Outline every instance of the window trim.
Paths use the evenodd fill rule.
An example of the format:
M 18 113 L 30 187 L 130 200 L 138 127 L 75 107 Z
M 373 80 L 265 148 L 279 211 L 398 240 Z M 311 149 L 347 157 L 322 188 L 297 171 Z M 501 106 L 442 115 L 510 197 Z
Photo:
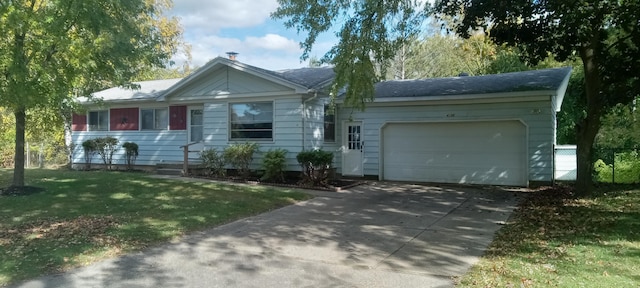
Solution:
M 110 109 L 104 109 L 102 110 L 96 110 L 88 111 L 87 114 L 87 130 L 85 131 L 109 131 L 110 127 Z M 97 126 L 91 123 L 91 113 L 106 113 L 106 120 L 105 129 L 92 129 L 92 126 Z
M 139 113 L 140 117 L 139 122 L 140 131 L 158 131 L 169 130 L 169 120 L 170 112 L 168 107 L 160 107 L 156 108 L 141 108 L 139 109 Z M 166 112 L 166 126 L 162 128 L 159 128 L 155 127 L 156 123 L 156 110 L 165 110 Z M 153 112 L 153 122 L 154 127 L 152 128 L 144 128 L 143 113 L 146 110 L 152 110 Z
M 228 119 L 227 123 L 228 131 L 228 141 L 259 141 L 263 142 L 274 141 L 275 130 L 275 117 L 276 119 L 275 110 L 275 101 L 243 101 L 241 102 L 228 102 L 227 109 L 228 109 L 227 114 Z M 270 103 L 272 111 L 271 112 L 272 117 L 271 120 L 271 138 L 232 138 L 233 133 L 232 124 L 233 126 L 232 120 L 232 116 L 233 110 L 231 106 L 241 104 L 259 104 L 262 103 Z
M 328 104 L 324 104 L 323 107 L 323 142 L 328 143 L 336 143 L 337 122 L 337 110 L 334 105 L 333 114 L 331 115 L 327 115 L 327 111 L 329 110 L 330 105 Z M 330 122 L 333 126 L 333 139 L 327 139 L 326 136 L 327 135 L 326 130 L 327 124 L 326 117 L 328 116 L 332 116 L 333 120 L 334 121 Z

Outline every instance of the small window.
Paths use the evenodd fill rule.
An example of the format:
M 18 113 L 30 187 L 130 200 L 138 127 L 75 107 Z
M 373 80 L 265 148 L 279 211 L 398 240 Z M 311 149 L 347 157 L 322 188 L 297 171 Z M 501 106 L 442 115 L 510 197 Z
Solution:
M 324 141 L 327 142 L 335 142 L 336 120 L 335 109 L 331 109 L 331 105 L 324 105 Z
M 89 114 L 89 130 L 92 131 L 107 131 L 109 127 L 109 111 L 107 110 L 101 110 L 99 111 L 90 111 Z
M 141 109 L 141 130 L 163 130 L 167 129 L 168 125 L 168 111 L 165 107 L 160 109 Z
M 230 139 L 234 140 L 239 139 L 251 139 L 266 140 L 273 139 L 273 102 L 256 102 L 254 103 L 234 103 L 230 104 L 230 117 Z

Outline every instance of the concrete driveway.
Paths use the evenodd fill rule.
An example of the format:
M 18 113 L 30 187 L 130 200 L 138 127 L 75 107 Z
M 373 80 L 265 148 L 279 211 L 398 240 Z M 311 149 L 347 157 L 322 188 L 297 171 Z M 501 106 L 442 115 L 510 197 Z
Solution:
M 142 252 L 108 260 L 62 274 L 47 276 L 24 283 L 17 287 L 453 287 L 452 277 L 463 275 L 483 252 L 502 222 L 506 221 L 516 204 L 518 195 L 498 188 L 430 186 L 391 183 L 373 183 L 356 187 L 344 192 L 314 192 L 318 197 L 301 203 L 190 235 L 178 242 L 160 246 Z

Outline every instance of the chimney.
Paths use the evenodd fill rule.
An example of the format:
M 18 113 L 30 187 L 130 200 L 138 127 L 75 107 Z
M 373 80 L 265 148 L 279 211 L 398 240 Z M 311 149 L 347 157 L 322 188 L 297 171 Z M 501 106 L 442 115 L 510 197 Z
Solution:
M 226 52 L 227 55 L 229 60 L 236 61 L 236 58 L 239 53 L 231 51 L 230 52 Z

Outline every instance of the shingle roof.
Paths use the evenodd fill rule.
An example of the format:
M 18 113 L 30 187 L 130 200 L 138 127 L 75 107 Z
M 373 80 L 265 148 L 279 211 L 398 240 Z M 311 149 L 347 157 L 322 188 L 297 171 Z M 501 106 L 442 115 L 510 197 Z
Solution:
M 157 80 L 135 82 L 133 83 L 139 85 L 139 89 L 128 89 L 120 87 L 115 87 L 93 93 L 94 99 L 100 99 L 104 101 L 123 101 L 148 100 L 152 100 L 158 97 L 166 90 L 182 79 L 180 78 L 173 79 Z M 86 101 L 86 98 L 81 100 Z
M 332 67 L 308 67 L 275 71 L 265 69 L 240 62 L 234 62 L 237 60 L 231 60 L 221 57 L 219 57 L 213 60 L 224 61 L 230 64 L 239 64 L 250 69 L 261 72 L 304 87 L 310 89 L 317 89 L 333 80 L 335 74 Z
M 276 71 L 279 77 L 281 77 L 291 82 L 301 85 L 310 89 L 316 89 L 333 80 L 335 75 L 333 67 L 319 67 L 315 68 L 303 68 L 286 70 L 280 71 Z
M 499 93 L 526 91 L 554 91 L 560 88 L 567 75 L 572 71 L 570 67 L 558 68 L 528 71 L 478 76 L 469 76 L 442 78 L 437 78 L 410 80 L 401 80 L 385 81 L 377 83 L 375 87 L 376 98 L 406 97 L 421 97 Z

